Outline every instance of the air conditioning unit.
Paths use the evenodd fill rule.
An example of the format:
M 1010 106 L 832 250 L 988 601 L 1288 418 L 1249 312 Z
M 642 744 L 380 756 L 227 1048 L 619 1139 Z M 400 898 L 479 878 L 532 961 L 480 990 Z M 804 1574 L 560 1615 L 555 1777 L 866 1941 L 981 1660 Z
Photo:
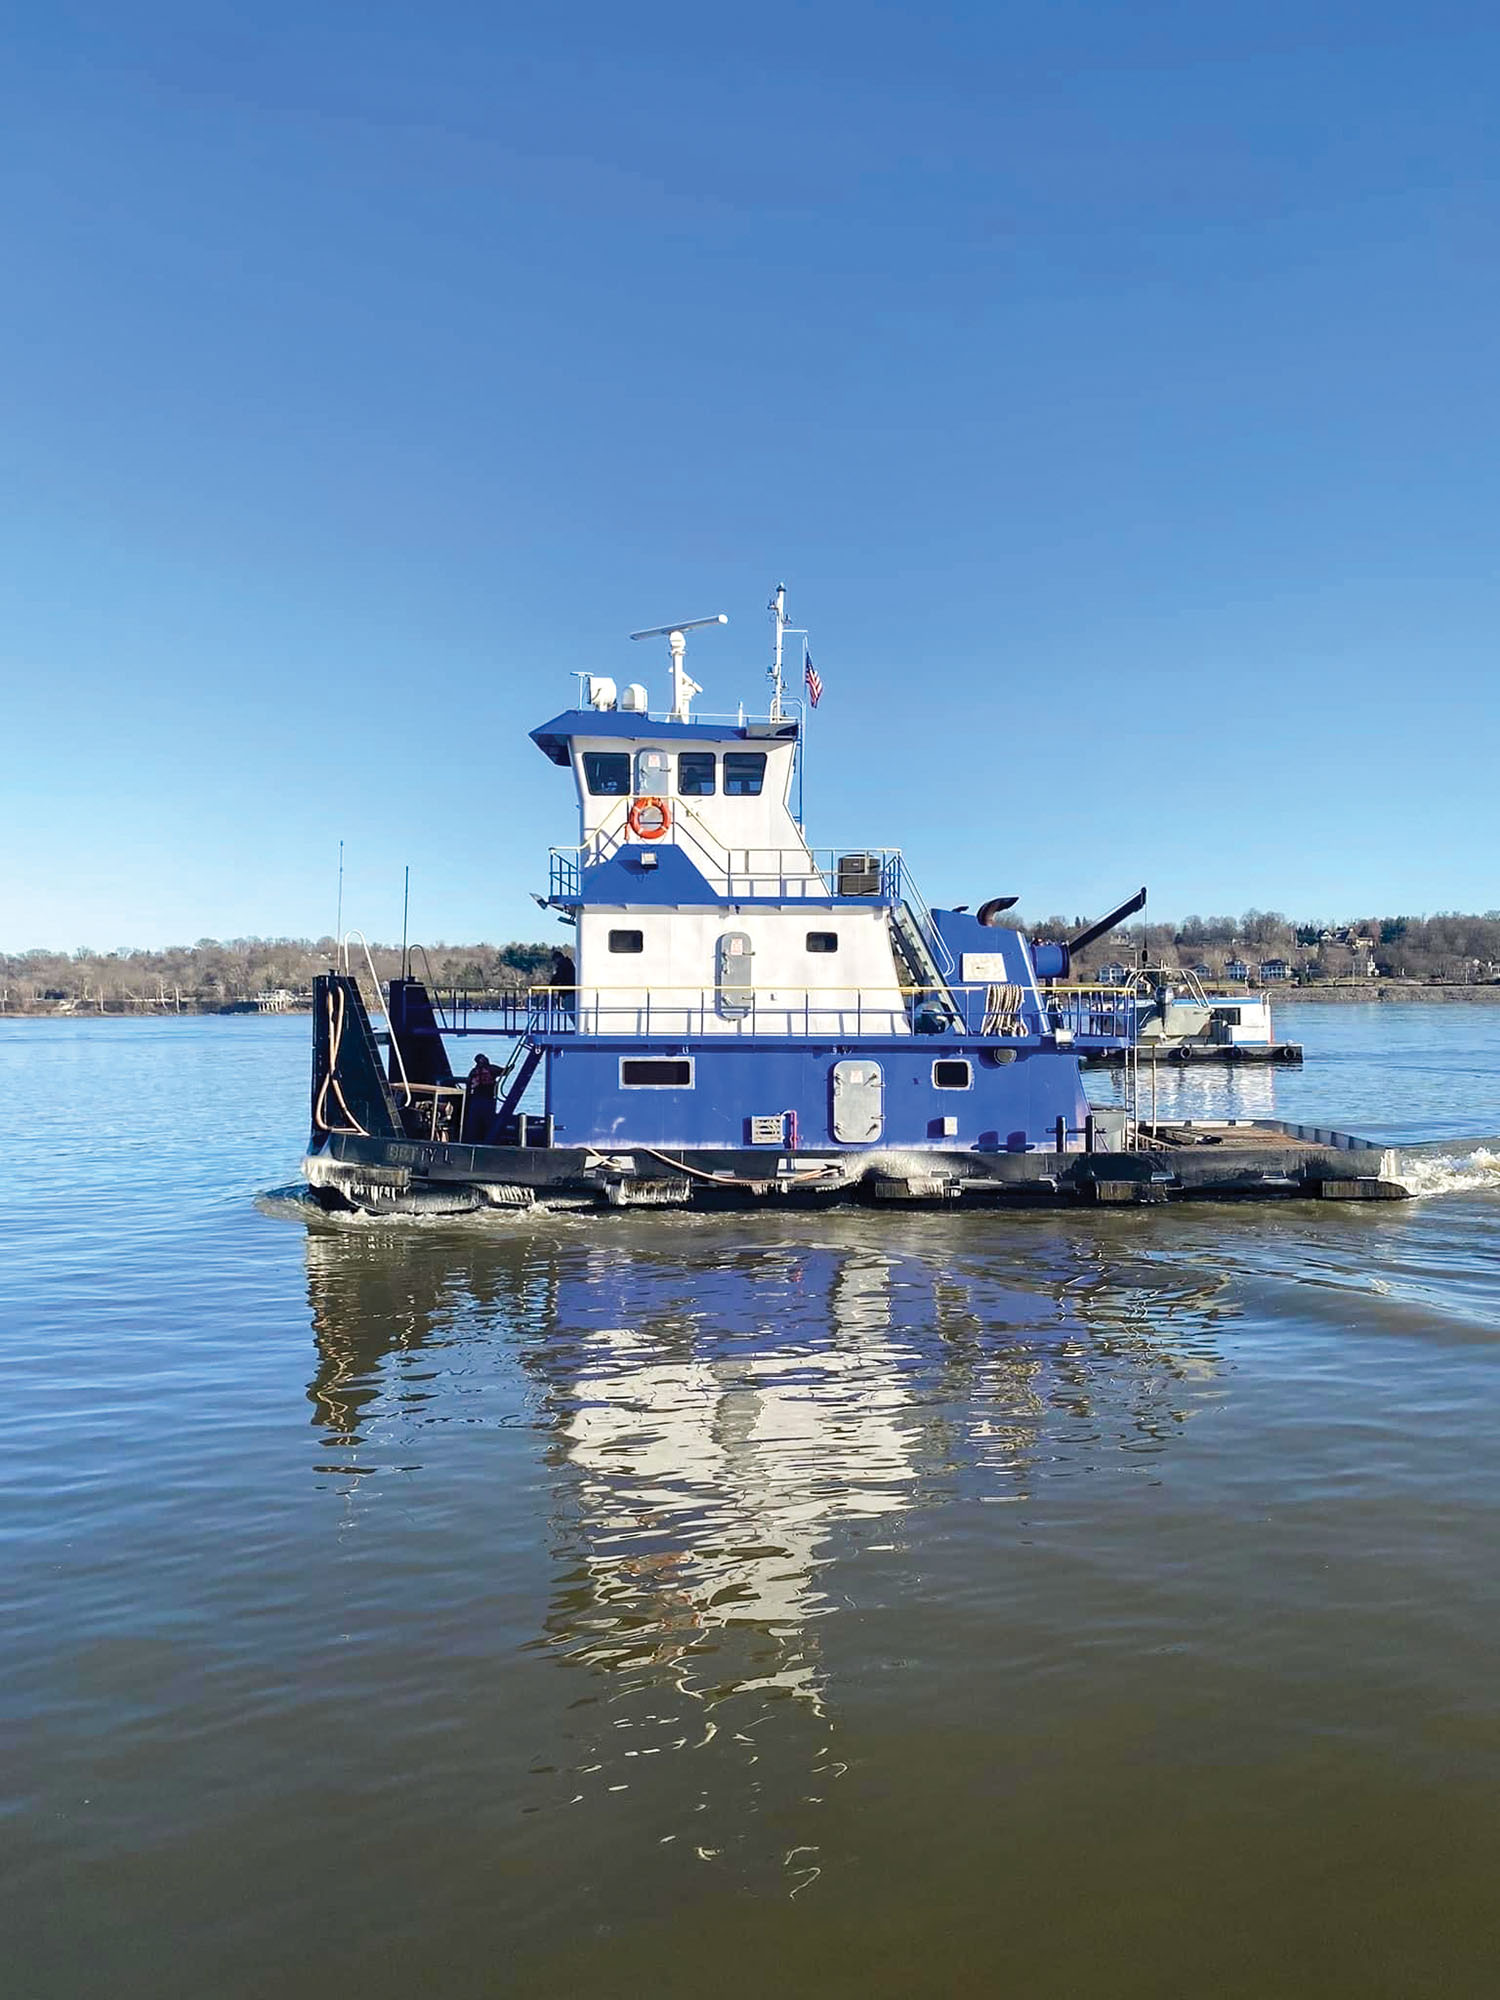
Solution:
M 875 896 L 881 892 L 881 864 L 879 855 L 867 853 L 851 853 L 839 857 L 837 863 L 837 891 L 840 896 Z

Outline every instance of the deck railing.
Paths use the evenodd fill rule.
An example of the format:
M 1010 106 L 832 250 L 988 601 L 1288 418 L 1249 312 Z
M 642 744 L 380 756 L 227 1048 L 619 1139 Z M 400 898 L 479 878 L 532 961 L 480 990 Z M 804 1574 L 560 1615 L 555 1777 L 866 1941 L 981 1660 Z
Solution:
M 1116 987 L 1079 985 L 1044 989 L 1044 998 L 1049 1019 L 1081 1041 L 1093 1043 L 1122 1041 L 1131 1043 L 1136 1037 L 1140 1001 L 1134 990 Z
M 713 987 L 602 988 L 550 986 L 515 995 L 495 1025 L 525 1035 L 647 1038 L 713 1036 L 863 1037 L 960 1035 L 1004 1045 L 1036 1043 L 1044 1036 L 1083 1047 L 1109 1046 L 1134 1038 L 1136 1005 L 1130 995 L 1106 989 L 1037 995 L 1019 986 L 977 984 L 934 987 L 782 987 L 723 992 Z
M 646 853 L 660 852 L 665 845 L 680 845 L 718 893 L 729 899 L 820 899 L 849 894 L 874 903 L 891 904 L 902 899 L 904 887 L 901 850 L 830 846 L 826 848 L 729 847 L 699 836 L 701 831 L 679 817 L 670 840 L 640 849 Z M 613 828 L 583 846 L 550 849 L 550 895 L 568 902 L 580 896 L 584 871 L 608 860 L 625 844 Z M 867 857 L 873 865 L 865 880 L 873 880 L 874 887 L 855 889 L 845 886 L 855 878 L 847 864 Z

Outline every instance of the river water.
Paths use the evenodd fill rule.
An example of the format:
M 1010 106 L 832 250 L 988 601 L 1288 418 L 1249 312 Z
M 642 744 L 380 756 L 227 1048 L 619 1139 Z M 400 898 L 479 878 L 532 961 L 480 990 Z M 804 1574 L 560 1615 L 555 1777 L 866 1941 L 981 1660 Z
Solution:
M 571 1213 L 391 1227 L 321 1221 L 265 1191 L 294 1180 L 306 1113 L 305 1020 L 0 1022 L 4 1268 L 0 1828 L 7 1996 L 620 1995 L 1494 1995 L 1500 1850 L 1500 1263 L 1500 1141 L 1500 1008 L 1282 1008 L 1277 1027 L 1309 1045 L 1305 1072 L 1162 1079 L 1163 1109 L 1270 1110 L 1436 1149 L 1412 1204 L 1003 1214 L 699 1218 Z

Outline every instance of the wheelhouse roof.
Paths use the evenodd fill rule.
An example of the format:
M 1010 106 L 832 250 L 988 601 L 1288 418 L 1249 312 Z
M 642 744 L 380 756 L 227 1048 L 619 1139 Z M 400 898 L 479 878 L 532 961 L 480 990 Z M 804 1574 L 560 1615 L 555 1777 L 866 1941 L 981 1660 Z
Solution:
M 579 709 L 564 712 L 530 732 L 533 741 L 554 764 L 565 767 L 571 762 L 570 745 L 575 737 L 615 737 L 645 741 L 710 742 L 716 743 L 796 739 L 800 726 L 795 718 L 777 722 L 721 719 L 685 723 L 631 711 Z

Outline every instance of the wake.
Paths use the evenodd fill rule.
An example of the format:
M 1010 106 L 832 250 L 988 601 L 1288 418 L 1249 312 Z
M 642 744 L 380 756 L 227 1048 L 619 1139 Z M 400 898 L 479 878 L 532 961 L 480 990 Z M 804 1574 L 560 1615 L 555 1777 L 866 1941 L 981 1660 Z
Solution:
M 1500 1138 L 1491 1137 L 1467 1141 L 1438 1141 L 1395 1149 L 1395 1176 L 1415 1199 L 1466 1192 L 1500 1192 Z

